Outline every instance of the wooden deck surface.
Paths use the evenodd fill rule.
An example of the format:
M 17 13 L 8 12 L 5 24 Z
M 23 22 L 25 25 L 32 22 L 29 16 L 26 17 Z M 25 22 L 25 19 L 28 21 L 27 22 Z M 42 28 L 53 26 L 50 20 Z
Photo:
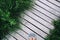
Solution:
M 27 10 L 24 12 L 24 15 L 22 16 L 21 18 L 23 21 L 20 24 L 22 26 L 22 30 L 19 30 L 14 33 L 10 34 L 9 36 L 6 36 L 8 38 L 8 40 L 28 40 L 29 37 L 28 36 L 29 33 L 35 33 L 37 38 L 37 40 L 44 40 L 45 37 L 48 35 L 49 35 L 49 31 L 51 29 L 52 30 L 54 28 L 51 21 L 56 20 L 56 18 L 60 18 L 59 16 L 60 16 L 60 2 L 58 2 L 54 0 L 35 0 L 34 6 L 32 7 L 32 10 L 30 9 L 30 10 Z M 25 15 L 25 16 L 24 15 Z M 24 16 L 24 17 L 23 16 Z M 9 38 L 8 37 L 9 37 Z M 7 40 L 7 39 L 6 39 Z

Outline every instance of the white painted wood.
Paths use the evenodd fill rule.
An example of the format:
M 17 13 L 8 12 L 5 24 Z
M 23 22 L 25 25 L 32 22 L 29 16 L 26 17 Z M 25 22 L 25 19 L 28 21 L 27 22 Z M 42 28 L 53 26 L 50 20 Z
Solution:
M 41 30 L 45 31 L 47 33 L 49 34 L 49 29 L 46 28 L 47 28 L 37 22 L 35 20 L 39 21 L 39 22 L 52 29 L 55 28 L 52 25 L 41 19 L 42 18 L 48 21 L 49 22 L 51 23 L 52 19 L 48 18 L 50 17 L 56 20 L 56 18 L 59 18 L 53 15 L 54 13 L 55 15 L 59 16 L 60 14 L 59 12 L 60 12 L 60 8 L 57 7 L 58 7 L 46 1 L 46 0 L 39 0 L 48 5 L 48 6 L 45 5 L 41 3 L 38 0 L 35 1 L 36 4 L 40 5 L 41 7 L 39 7 L 35 5 L 33 7 L 42 12 L 42 13 L 40 13 L 37 11 L 33 9 L 29 11 L 27 10 L 25 12 L 27 15 L 24 14 L 25 15 L 24 18 L 33 24 L 36 25 L 37 27 L 40 28 L 41 30 L 38 29 L 32 25 L 31 24 L 24 20 L 22 21 L 24 25 L 25 24 L 27 27 L 26 27 L 22 25 L 22 28 L 25 32 L 22 31 L 20 30 L 16 31 L 23 36 L 28 40 L 29 37 L 28 37 L 28 34 L 30 34 L 30 33 L 35 33 L 30 30 L 31 29 L 33 30 L 40 35 L 43 36 L 44 38 L 47 36 L 45 33 L 43 33 Z M 18 40 L 25 40 L 23 37 L 19 36 L 17 33 L 12 34 L 14 37 L 16 37 Z M 53 3 L 59 6 L 60 6 L 60 3 L 56 2 L 55 0 L 48 0 L 51 1 Z M 37 40 L 45 40 L 40 37 L 36 34 L 37 37 Z M 9 38 L 9 40 L 15 40 L 11 37 Z M 30 12 L 32 12 L 35 13 L 36 15 L 35 15 Z M 29 17 L 27 15 L 31 16 L 32 18 Z M 40 16 L 41 18 L 38 17 L 36 15 Z M 49 8 L 48 6 L 52 7 L 52 8 Z M 43 7 L 44 9 L 40 8 Z M 26 28 L 29 27 L 30 29 Z M 27 32 L 28 34 L 24 33 Z M 45 11 L 44 9 L 46 9 Z M 46 10 L 48 10 L 47 12 Z M 51 12 L 50 14 L 49 12 Z M 43 15 L 42 13 L 44 13 Z M 51 14 L 52 12 L 53 14 Z M 46 17 L 45 15 L 47 15 Z M 49 17 L 47 17 L 48 15 Z M 35 19 L 34 21 L 33 19 Z M 55 9 L 55 10 L 52 10 Z M 56 12 L 59 11 L 59 12 Z M 52 8 L 54 8 L 52 9 Z M 58 10 L 56 11 L 56 10 Z M 48 11 L 50 11 L 48 12 Z M 46 14 L 44 15 L 44 14 Z M 32 18 L 34 18 L 32 19 Z

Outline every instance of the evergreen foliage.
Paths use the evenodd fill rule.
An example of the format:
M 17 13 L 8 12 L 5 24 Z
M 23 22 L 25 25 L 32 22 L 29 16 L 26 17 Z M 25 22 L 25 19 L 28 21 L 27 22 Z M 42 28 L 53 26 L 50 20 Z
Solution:
M 47 36 L 46 40 L 60 40 L 60 19 L 56 20 L 55 21 L 54 19 L 53 24 L 55 28 L 52 30 L 50 30 L 50 36 Z
M 32 0 L 0 0 L 0 40 L 1 40 L 5 37 L 4 36 L 8 34 L 7 32 L 12 32 L 17 29 L 20 29 L 19 25 L 19 21 L 18 18 L 22 13 L 21 12 L 25 11 L 27 8 L 28 10 L 31 5 Z

